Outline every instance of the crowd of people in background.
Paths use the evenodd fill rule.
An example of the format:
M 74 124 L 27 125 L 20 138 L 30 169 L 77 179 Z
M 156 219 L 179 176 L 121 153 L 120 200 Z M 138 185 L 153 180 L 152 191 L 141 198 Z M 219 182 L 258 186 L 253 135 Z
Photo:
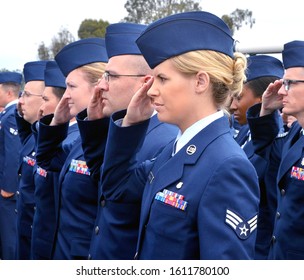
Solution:
M 258 54 L 250 56 L 234 50 L 235 42 L 227 25 L 215 15 L 204 11 L 176 13 L 146 25 L 131 23 L 114 23 L 107 27 L 105 37 L 81 39 L 67 45 L 60 50 L 53 60 L 25 62 L 22 73 L 6 71 L 0 74 L 0 259 L 7 260 L 171 260 L 235 260 L 304 259 L 304 192 L 304 39 L 285 42 L 281 60 L 270 55 Z

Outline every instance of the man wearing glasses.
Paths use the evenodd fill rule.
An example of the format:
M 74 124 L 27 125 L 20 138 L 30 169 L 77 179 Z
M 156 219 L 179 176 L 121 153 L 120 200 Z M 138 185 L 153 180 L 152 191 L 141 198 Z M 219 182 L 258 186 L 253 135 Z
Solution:
M 35 188 L 34 179 L 34 167 L 36 163 L 36 158 L 35 139 L 30 126 L 38 119 L 38 111 L 43 102 L 43 92 L 45 87 L 44 80 L 44 72 L 46 65 L 46 61 L 33 61 L 25 64 L 23 71 L 25 83 L 24 90 L 19 98 L 18 109 L 15 114 L 20 139 L 22 144 L 19 168 L 19 184 L 17 194 L 17 247 L 16 258 L 21 260 L 30 259 L 32 226 L 35 208 L 34 195 Z
M 255 146 L 255 151 L 263 156 L 268 160 L 269 166 L 267 172 L 276 172 L 276 182 L 278 203 L 272 239 L 270 240 L 271 246 L 268 259 L 304 259 L 304 209 L 303 205 L 304 197 L 304 139 L 303 135 L 304 119 L 304 41 L 292 41 L 285 44 L 282 54 L 285 73 L 282 80 L 278 80 L 270 84 L 263 95 L 262 104 L 256 105 L 250 108 L 248 112 L 248 121 L 252 135 L 252 140 Z M 295 117 L 296 119 L 288 133 L 283 135 L 277 135 L 279 129 L 278 122 L 280 116 L 277 110 L 282 108 L 283 113 Z
M 136 45 L 135 41 L 146 26 L 132 23 L 116 23 L 108 26 L 105 37 L 106 47 L 109 59 L 105 72 L 97 85 L 95 93 L 87 110 L 87 119 L 85 120 L 86 115 L 78 115 L 78 123 L 83 143 L 85 157 L 92 176 L 99 181 L 100 177 L 100 170 L 103 159 L 103 150 L 101 146 L 102 126 L 102 119 L 117 111 L 126 109 L 131 99 L 135 93 L 149 78 L 152 72 Z M 142 190 L 137 193 L 121 193 L 111 194 L 102 190 L 99 183 L 98 211 L 89 252 L 89 259 L 133 259 L 135 255 L 140 211 Z M 155 114 L 150 118 L 150 123 L 143 146 L 137 154 L 137 158 L 140 162 L 154 157 L 155 153 L 169 142 L 174 140 L 177 133 L 177 128 L 171 125 L 160 123 Z

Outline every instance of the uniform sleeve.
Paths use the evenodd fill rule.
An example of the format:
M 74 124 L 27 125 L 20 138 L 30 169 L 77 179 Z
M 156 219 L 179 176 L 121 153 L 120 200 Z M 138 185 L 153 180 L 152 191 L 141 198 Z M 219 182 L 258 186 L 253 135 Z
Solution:
M 200 255 L 201 259 L 217 259 L 219 260 L 250 259 L 254 256 L 254 252 L 256 236 L 256 228 L 259 200 L 259 189 L 257 176 L 253 167 L 249 161 L 242 157 L 231 157 L 223 161 L 215 170 L 200 202 L 198 212 L 198 220 L 197 218 L 200 244 Z
M 67 135 L 69 124 L 68 122 L 64 124 L 56 126 L 50 126 L 49 124 L 53 116 L 54 115 L 48 115 L 41 119 L 39 123 L 39 128 L 37 150 L 36 159 L 37 165 L 47 170 L 56 172 L 60 171 L 63 165 L 69 152 L 63 149 L 62 144 Z
M 104 154 L 108 132 L 109 122 L 109 118 L 100 119 L 91 121 L 85 119 L 87 115 L 86 110 L 77 115 L 77 120 L 79 128 L 80 135 L 82 140 L 82 146 L 85 160 L 90 170 L 91 177 L 96 181 L 100 181 L 100 172 L 101 166 L 104 160 Z
M 16 192 L 17 185 L 18 181 L 18 173 L 19 161 L 21 145 L 20 139 L 18 134 L 18 130 L 16 125 L 16 121 L 14 115 L 10 115 L 6 120 L 5 126 L 3 128 L 3 140 L 4 152 L 3 159 L 4 157 L 3 164 L 3 169 L 2 178 L 0 186 L 4 191 L 13 193 Z
M 260 109 L 262 104 L 257 104 L 249 108 L 247 112 L 247 118 L 251 134 L 251 139 L 256 153 L 259 153 L 272 144 L 278 134 L 280 130 L 281 125 L 280 118 L 281 118 L 278 111 L 274 111 L 274 113 L 265 116 L 259 117 Z
M 140 148 L 141 148 L 144 141 L 149 122 L 148 120 L 139 124 L 127 127 L 121 127 L 115 124 L 115 120 L 123 118 L 124 112 L 114 113 L 110 123 L 109 131 L 101 177 L 102 186 L 102 190 L 105 197 L 110 200 L 130 200 L 129 202 L 137 201 L 141 199 L 142 194 L 146 179 L 145 173 L 147 172 L 145 169 L 145 164 L 138 163 L 136 160 L 136 155 Z

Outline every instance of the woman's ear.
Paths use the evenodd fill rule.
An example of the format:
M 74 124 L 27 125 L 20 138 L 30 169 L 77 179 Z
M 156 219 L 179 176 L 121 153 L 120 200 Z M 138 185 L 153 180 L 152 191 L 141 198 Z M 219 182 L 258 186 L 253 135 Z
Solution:
M 210 79 L 209 75 L 205 72 L 203 71 L 199 71 L 196 75 L 196 86 L 197 92 L 203 92 L 208 88 L 210 83 Z

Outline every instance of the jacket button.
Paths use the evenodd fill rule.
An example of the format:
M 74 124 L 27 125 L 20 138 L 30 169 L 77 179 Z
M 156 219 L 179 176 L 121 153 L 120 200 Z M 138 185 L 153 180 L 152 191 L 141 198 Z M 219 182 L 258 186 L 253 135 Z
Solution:
M 92 258 L 91 254 L 88 255 L 88 260 L 91 260 Z
M 272 236 L 271 242 L 274 244 L 276 241 L 276 237 L 274 236 Z
M 102 208 L 103 207 L 104 207 L 106 203 L 106 201 L 105 200 L 101 200 L 100 204 Z
M 277 212 L 276 214 L 276 218 L 279 219 L 280 217 L 280 212 Z
M 95 234 L 97 235 L 99 232 L 99 227 L 97 225 L 95 228 Z
M 282 189 L 281 192 L 281 196 L 284 196 L 286 191 L 284 190 L 286 189 Z
M 18 210 L 16 208 L 15 211 L 16 215 L 18 212 Z
M 19 195 L 21 193 L 18 191 L 16 191 L 16 195 Z

